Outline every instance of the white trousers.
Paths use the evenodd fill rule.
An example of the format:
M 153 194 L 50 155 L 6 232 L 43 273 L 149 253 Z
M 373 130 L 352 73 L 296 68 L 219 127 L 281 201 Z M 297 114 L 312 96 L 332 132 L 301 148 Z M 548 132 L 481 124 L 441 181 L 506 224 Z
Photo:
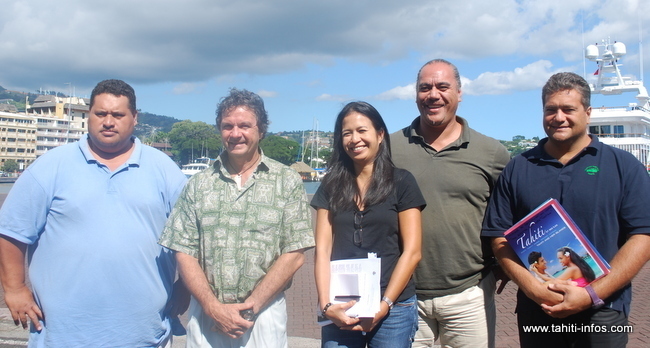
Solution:
M 215 321 L 205 313 L 199 303 L 192 297 L 189 310 L 189 321 L 187 327 L 187 348 L 209 348 L 213 347 L 242 348 L 257 348 L 261 347 L 276 348 L 287 348 L 288 344 L 286 327 L 287 319 L 286 305 L 284 293 L 282 293 L 258 315 L 252 328 L 247 331 L 240 339 L 233 339 L 218 331 L 211 331 Z
M 412 347 L 433 347 L 435 340 L 439 339 L 441 347 L 451 347 L 455 348 L 466 347 L 476 348 L 480 347 L 493 348 L 495 344 L 496 311 L 494 297 L 496 282 L 494 275 L 491 271 L 477 286 L 471 287 L 460 293 L 440 297 L 428 298 L 418 297 L 418 330 Z

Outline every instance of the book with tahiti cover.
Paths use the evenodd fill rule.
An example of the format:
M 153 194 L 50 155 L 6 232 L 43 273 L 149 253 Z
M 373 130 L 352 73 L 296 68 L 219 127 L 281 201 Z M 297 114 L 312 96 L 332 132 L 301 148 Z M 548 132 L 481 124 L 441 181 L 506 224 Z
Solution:
M 586 237 L 557 200 L 552 198 L 542 204 L 505 232 L 505 237 L 517 255 L 533 275 L 542 282 L 551 281 L 557 278 L 566 279 L 569 273 L 563 276 L 563 272 L 575 272 L 575 265 L 580 271 L 581 277 L 568 278 L 583 287 L 595 280 L 609 273 L 610 266 L 603 258 Z

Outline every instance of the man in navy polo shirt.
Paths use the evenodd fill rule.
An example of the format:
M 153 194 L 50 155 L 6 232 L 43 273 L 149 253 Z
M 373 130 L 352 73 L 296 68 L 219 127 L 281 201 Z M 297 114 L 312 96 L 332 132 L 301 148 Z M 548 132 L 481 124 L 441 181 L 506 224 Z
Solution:
M 589 85 L 583 78 L 573 73 L 558 73 L 551 77 L 542 90 L 544 129 L 548 137 L 539 142 L 538 146 L 514 158 L 506 167 L 500 177 L 487 209 L 482 234 L 492 238 L 493 249 L 503 269 L 519 287 L 517 308 L 520 342 L 522 347 L 574 346 L 579 347 L 624 347 L 627 342 L 627 333 L 610 332 L 612 328 L 620 328 L 627 323 L 631 299 L 631 281 L 650 257 L 650 178 L 642 164 L 629 153 L 601 143 L 587 131 L 591 110 Z M 503 236 L 505 231 L 550 197 L 557 199 L 600 253 L 611 264 L 611 273 L 583 288 L 570 284 L 541 284 L 522 264 Z M 546 326 L 547 333 L 525 332 L 529 325 Z

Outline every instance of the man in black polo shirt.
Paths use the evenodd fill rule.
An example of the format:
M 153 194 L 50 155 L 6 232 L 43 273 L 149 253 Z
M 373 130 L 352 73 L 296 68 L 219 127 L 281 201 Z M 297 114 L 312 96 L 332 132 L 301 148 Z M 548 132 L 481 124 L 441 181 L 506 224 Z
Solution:
M 500 177 L 487 209 L 482 234 L 491 237 L 494 252 L 505 271 L 519 287 L 517 309 L 521 347 L 624 347 L 627 342 L 627 333 L 610 332 L 626 325 L 631 301 L 631 281 L 650 257 L 650 177 L 641 163 L 629 153 L 600 143 L 597 138 L 587 133 L 590 114 L 590 87 L 582 77 L 572 73 L 560 73 L 552 76 L 542 90 L 544 129 L 548 137 L 540 142 L 538 146 L 514 158 L 506 167 Z M 503 237 L 503 232 L 549 198 L 557 199 L 600 253 L 611 264 L 611 273 L 583 288 L 570 284 L 545 285 L 538 281 L 518 260 L 516 255 Z M 534 330 L 549 330 L 545 333 L 529 333 L 530 325 L 538 325 Z

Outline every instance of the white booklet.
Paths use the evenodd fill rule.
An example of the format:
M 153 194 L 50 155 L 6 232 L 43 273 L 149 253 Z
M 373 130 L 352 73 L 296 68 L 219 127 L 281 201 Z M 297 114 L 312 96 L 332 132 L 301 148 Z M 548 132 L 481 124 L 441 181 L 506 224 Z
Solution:
M 380 309 L 381 290 L 380 286 L 381 270 L 381 262 L 375 253 L 368 253 L 368 258 L 362 259 L 347 259 L 332 261 L 330 263 L 330 302 L 334 304 L 344 303 L 353 300 L 358 302 L 345 312 L 349 317 L 372 318 Z M 327 325 L 332 322 L 319 317 L 319 324 L 323 325 Z

